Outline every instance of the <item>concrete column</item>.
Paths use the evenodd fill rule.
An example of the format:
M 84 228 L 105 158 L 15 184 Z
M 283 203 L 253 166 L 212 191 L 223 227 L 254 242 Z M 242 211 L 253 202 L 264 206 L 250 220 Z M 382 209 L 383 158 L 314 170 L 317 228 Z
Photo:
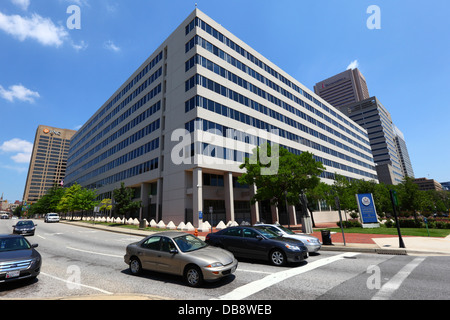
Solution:
M 295 206 L 291 205 L 289 205 L 288 208 L 289 219 L 291 226 L 293 225 L 297 225 L 297 221 L 296 212 Z
M 280 220 L 279 222 L 278 208 L 277 206 L 271 205 L 272 222 L 273 223 L 278 222 L 279 224 Z
M 226 224 L 229 221 L 235 221 L 234 204 L 233 183 L 233 177 L 231 172 L 225 172 L 224 177 L 224 184 L 225 198 L 226 220 L 228 220 L 223 222 Z
M 145 214 L 148 213 L 149 203 L 149 198 L 150 184 L 146 183 L 142 183 L 141 186 L 141 192 L 140 196 L 141 202 L 141 206 L 140 210 L 139 219 L 141 222 L 145 217 L 146 219 Z
M 199 228 L 203 223 L 203 219 L 200 219 L 199 214 L 201 212 L 203 212 L 203 184 L 202 169 L 200 168 L 195 168 L 193 171 L 193 223 L 194 227 Z
M 259 202 L 255 202 L 255 204 L 253 205 L 251 205 L 251 223 L 254 224 L 259 221 L 260 221 L 259 206 Z M 257 191 L 257 188 L 255 184 L 254 183 L 251 187 L 250 185 L 250 195 L 251 199 L 253 198 Z
M 156 211 L 155 220 L 157 223 L 161 220 L 162 212 L 160 212 L 160 208 L 162 201 L 162 180 L 161 178 L 157 180 L 157 185 L 156 204 Z

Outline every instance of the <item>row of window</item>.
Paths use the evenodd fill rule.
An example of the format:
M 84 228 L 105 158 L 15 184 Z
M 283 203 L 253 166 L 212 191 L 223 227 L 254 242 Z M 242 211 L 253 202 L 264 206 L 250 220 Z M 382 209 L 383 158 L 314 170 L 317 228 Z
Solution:
M 194 43 L 199 45 L 222 59 L 237 68 L 269 87 L 296 103 L 306 108 L 320 117 L 347 133 L 351 135 L 365 144 L 368 144 L 368 140 L 361 137 L 354 132 L 347 128 L 296 96 L 281 87 L 233 57 L 204 39 L 198 36 L 194 36 Z M 199 59 L 194 57 L 186 62 L 186 72 L 194 64 L 200 64 L 212 71 L 218 74 L 224 71 L 219 71 L 219 67 L 208 60 L 206 67 L 203 63 L 199 63 L 192 59 Z M 296 110 L 293 106 L 287 105 L 285 109 L 290 111 L 291 113 L 296 114 Z M 357 127 L 359 133 L 363 134 L 367 139 L 367 134 Z M 238 79 L 237 79 L 237 81 L 243 81 Z
M 153 60 L 149 62 L 143 70 L 133 79 L 126 85 L 124 89 L 115 96 L 93 119 L 88 122 L 86 126 L 77 132 L 72 138 L 72 144 L 74 145 L 92 125 L 98 121 L 107 111 L 121 99 L 121 97 L 125 95 L 137 82 L 150 71 L 162 60 L 163 57 L 162 50 Z
M 271 143 L 271 142 L 256 136 L 238 130 L 232 129 L 226 127 L 204 119 L 197 118 L 185 124 L 186 129 L 190 132 L 196 130 L 207 131 L 210 133 L 218 135 L 253 145 L 259 146 L 267 142 Z M 308 147 L 315 149 L 355 164 L 375 171 L 375 167 L 366 164 L 346 155 L 335 151 L 303 138 L 300 138 L 300 140 L 295 142 L 301 143 Z M 323 163 L 325 166 L 340 169 L 376 179 L 376 176 L 368 172 L 344 165 L 334 161 L 320 157 L 315 156 L 316 160 Z M 302 154 L 300 150 L 286 146 L 280 145 L 294 154 Z M 210 144 L 208 149 L 203 151 L 211 152 L 213 157 L 215 156 L 216 150 L 212 150 Z M 219 155 L 220 158 L 231 160 L 235 157 L 225 155 L 226 159 Z M 233 150 L 227 149 L 230 155 Z M 201 153 L 205 155 L 210 155 L 210 153 Z M 192 155 L 192 149 L 191 151 L 191 157 Z
M 123 126 L 119 131 L 124 133 L 127 132 L 143 121 L 147 119 L 160 110 L 161 106 L 161 101 L 159 101 L 150 107 L 145 111 Z M 139 109 L 141 104 L 137 103 L 118 118 L 113 121 L 109 126 L 105 127 L 101 133 L 102 134 L 95 138 L 99 139 L 113 128 L 123 121 L 133 113 Z M 75 168 L 79 164 L 81 163 L 95 154 L 105 146 L 101 144 L 99 144 L 81 157 L 71 164 L 71 168 Z M 120 150 L 129 144 L 126 138 L 125 140 L 119 143 L 104 153 L 110 155 Z M 77 170 L 70 173 L 68 177 L 76 176 L 77 172 L 75 171 L 80 171 L 80 167 Z M 99 162 L 105 158 L 100 159 L 102 155 L 97 162 Z M 94 158 L 91 162 L 95 160 Z
M 203 57 L 199 55 L 196 55 L 190 59 L 232 82 L 237 84 L 243 88 L 248 90 L 272 103 L 277 105 L 297 116 L 306 120 L 314 125 L 326 130 L 334 135 L 339 137 L 359 148 L 370 153 L 370 149 L 353 140 L 352 138 L 349 138 L 330 127 L 299 110 L 268 93 L 256 86 L 223 68 Z M 345 131 L 369 146 L 369 141 L 365 140 L 328 117 L 323 119 L 330 122 L 334 125 Z M 285 116 L 269 108 L 269 112 L 271 112 L 275 115 L 277 120 L 285 122 Z M 319 116 L 325 117 L 321 112 Z
M 321 133 L 277 112 L 262 105 L 202 76 L 197 74 L 186 82 L 186 89 L 197 83 L 207 88 L 225 96 L 250 108 L 285 123 L 290 126 L 309 134 L 334 145 L 344 150 L 352 153 L 373 163 L 373 158 L 365 154 L 347 146 Z M 298 141 L 298 136 L 288 131 L 279 128 L 258 119 L 224 106 L 202 97 L 197 96 L 185 102 L 185 110 L 186 112 L 196 107 L 202 107 L 209 110 L 230 118 L 234 119 L 263 130 L 270 131 L 277 128 L 283 136 L 294 141 Z M 325 125 L 323 129 L 346 141 L 347 137 Z M 312 118 L 304 114 L 306 120 L 311 120 L 313 124 L 320 126 L 318 121 L 314 122 Z M 367 153 L 371 154 L 371 150 L 367 148 L 363 148 Z
M 79 154 L 81 150 L 77 150 L 76 154 L 71 154 L 92 135 L 100 129 L 109 121 L 132 101 L 142 92 L 149 86 L 157 80 L 162 74 L 162 68 L 160 68 L 153 74 L 142 84 L 132 93 L 119 104 L 107 115 L 88 133 L 81 139 L 77 142 L 72 142 L 70 152 L 69 160 Z M 150 93 L 144 96 L 141 101 L 145 100 L 149 100 L 156 94 L 152 93 L 152 92 L 157 89 L 155 87 Z M 130 109 L 136 108 L 136 104 L 127 111 L 131 113 L 134 112 Z M 143 104 L 146 102 L 140 102 Z M 86 145 L 83 146 L 85 149 Z M 151 95 L 151 97 L 148 96 Z
M 112 156 L 116 153 L 120 151 L 147 136 L 151 134 L 160 128 L 160 119 L 158 119 L 151 123 L 137 132 L 131 135 L 114 146 L 96 157 L 76 170 L 67 175 L 66 179 L 69 181 L 76 178 L 79 173 L 83 172 L 91 167 Z M 93 154 L 95 153 L 95 150 L 92 150 Z M 159 140 L 158 142 L 158 148 L 159 146 Z
M 146 162 L 128 169 L 98 181 L 86 186 L 87 189 L 97 189 L 110 184 L 123 181 L 126 179 L 151 171 L 158 169 L 159 165 L 159 157 L 154 159 Z
M 80 177 L 77 181 L 78 183 L 82 183 L 92 178 L 109 171 L 124 164 L 152 151 L 159 148 L 159 138 L 154 140 L 131 151 L 126 154 L 119 157 L 112 161 Z
M 330 108 L 316 99 L 311 95 L 303 90 L 295 84 L 266 64 L 244 49 L 209 25 L 197 17 L 196 16 L 186 27 L 186 36 L 196 27 L 199 27 L 206 32 L 245 58 L 289 87 L 293 89 L 336 118 L 352 128 L 354 130 L 366 136 L 366 133 L 357 125 L 338 113 L 332 108 Z

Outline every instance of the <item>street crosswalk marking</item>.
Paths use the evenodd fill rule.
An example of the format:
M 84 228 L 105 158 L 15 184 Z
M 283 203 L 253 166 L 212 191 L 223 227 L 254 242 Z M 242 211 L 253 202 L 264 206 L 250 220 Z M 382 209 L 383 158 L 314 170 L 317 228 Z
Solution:
M 392 295 L 401 285 L 417 266 L 424 261 L 427 257 L 420 257 L 415 259 L 405 266 L 393 277 L 388 282 L 384 284 L 378 292 L 372 298 L 372 300 L 389 300 Z
M 211 300 L 241 300 L 246 298 L 256 293 L 287 279 L 313 270 L 343 259 L 359 255 L 359 253 L 345 253 L 343 254 L 318 260 L 303 266 L 286 270 L 271 274 L 267 276 L 262 279 L 249 283 L 238 288 L 226 294 Z

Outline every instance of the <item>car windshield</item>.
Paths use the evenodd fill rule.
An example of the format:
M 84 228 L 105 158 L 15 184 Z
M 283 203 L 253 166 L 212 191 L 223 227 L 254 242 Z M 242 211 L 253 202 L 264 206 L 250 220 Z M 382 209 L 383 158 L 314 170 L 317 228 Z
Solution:
M 270 230 L 265 227 L 261 226 L 258 226 L 254 228 L 256 229 L 264 236 L 269 239 L 276 238 L 280 237 L 279 236 L 278 234 Z
M 277 227 L 282 230 L 288 234 L 292 234 L 291 235 L 295 234 L 293 231 L 287 228 L 280 225 L 277 226 Z
M 179 249 L 183 252 L 189 252 L 197 250 L 206 247 L 207 245 L 206 243 L 194 236 L 189 234 L 185 234 L 187 235 L 180 236 L 173 239 L 177 245 Z
M 31 221 L 19 221 L 17 224 L 17 226 L 30 226 L 30 227 L 34 226 L 33 222 Z
M 21 237 L 12 237 L 8 238 L 0 238 L 0 252 L 12 251 L 21 250 L 27 250 L 31 248 L 31 247 L 27 240 Z

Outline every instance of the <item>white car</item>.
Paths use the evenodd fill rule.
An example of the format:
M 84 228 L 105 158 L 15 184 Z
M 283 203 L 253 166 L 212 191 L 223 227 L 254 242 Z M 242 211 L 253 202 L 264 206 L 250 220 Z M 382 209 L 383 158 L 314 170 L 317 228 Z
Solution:
M 294 233 L 293 231 L 278 224 L 257 224 L 258 226 L 262 226 L 266 228 L 284 238 L 296 239 L 302 241 L 307 248 L 309 253 L 317 253 L 321 248 L 321 243 L 319 239 L 315 237 L 309 235 Z
M 45 215 L 44 222 L 48 223 L 55 222 L 60 222 L 60 218 L 58 214 L 56 213 L 49 213 Z

